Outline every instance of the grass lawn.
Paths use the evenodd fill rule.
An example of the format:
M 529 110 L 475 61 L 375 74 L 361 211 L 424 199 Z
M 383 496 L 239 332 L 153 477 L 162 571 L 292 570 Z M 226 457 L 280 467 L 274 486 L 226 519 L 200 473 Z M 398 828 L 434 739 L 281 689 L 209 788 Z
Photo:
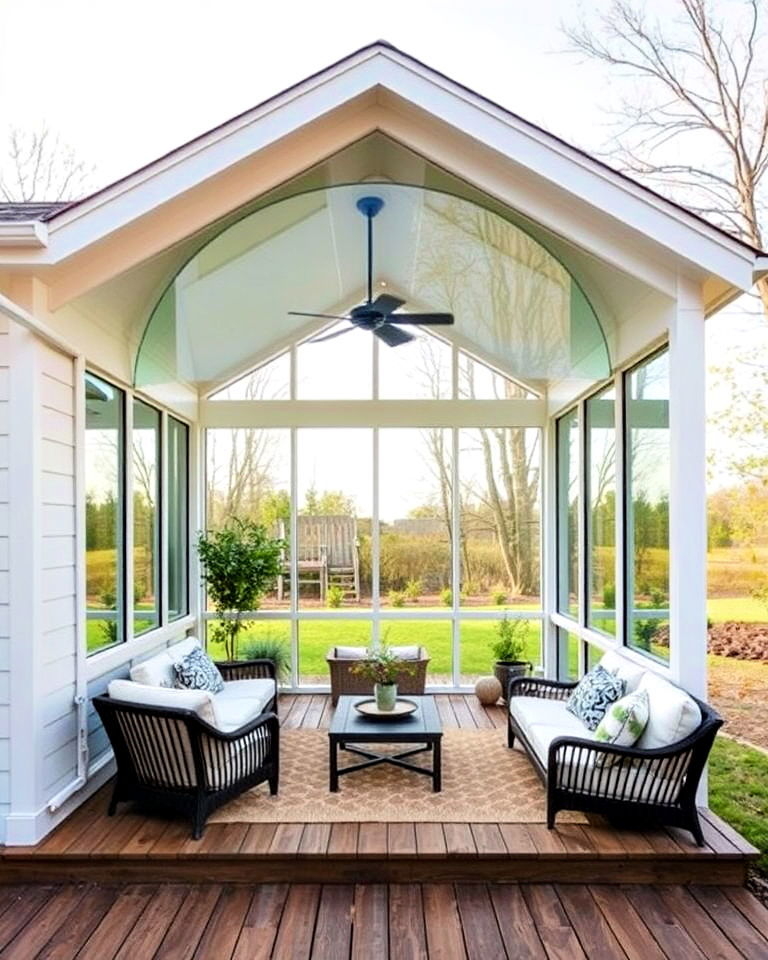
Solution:
M 761 852 L 758 866 L 762 873 L 768 874 L 768 756 L 757 750 L 747 747 L 723 737 L 717 737 L 710 758 L 709 777 L 711 809 L 730 824 Z
M 304 681 L 328 682 L 328 670 L 325 658 L 330 648 L 337 645 L 366 646 L 370 641 L 370 625 L 364 621 L 328 621 L 310 620 L 301 622 L 299 629 L 300 672 Z M 436 621 L 392 621 L 382 624 L 382 634 L 390 645 L 413 644 L 417 643 L 426 647 L 430 655 L 429 682 L 444 682 L 451 677 L 451 628 L 449 620 Z M 464 621 L 461 625 L 461 672 L 467 679 L 492 673 L 493 663 L 490 645 L 495 637 L 496 621 Z M 287 643 L 291 634 L 288 622 L 272 621 L 256 621 L 240 641 L 241 655 L 247 643 L 246 637 L 282 636 Z M 540 622 L 529 621 L 526 633 L 527 648 L 524 657 L 536 665 L 541 662 Z M 209 650 L 214 659 L 224 659 L 224 645 L 210 641 Z
M 712 598 L 707 601 L 707 615 L 714 622 L 738 621 L 747 622 L 768 622 L 768 611 L 765 604 L 752 597 L 737 597 L 735 598 Z

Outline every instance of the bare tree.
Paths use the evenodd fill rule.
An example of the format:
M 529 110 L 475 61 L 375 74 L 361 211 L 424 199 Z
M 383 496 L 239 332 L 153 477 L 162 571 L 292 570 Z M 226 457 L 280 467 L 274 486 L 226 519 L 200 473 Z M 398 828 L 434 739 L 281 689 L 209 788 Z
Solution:
M 763 248 L 761 222 L 764 206 L 761 193 L 768 162 L 768 44 L 765 28 L 768 6 L 764 0 L 727 0 L 717 12 L 711 0 L 665 0 L 675 15 L 666 16 L 663 25 L 649 14 L 642 0 L 613 0 L 607 12 L 588 23 L 563 28 L 577 51 L 635 80 L 628 95 L 615 105 L 620 124 L 611 151 L 623 170 L 685 201 L 693 209 L 755 246 Z M 763 310 L 768 316 L 768 279 L 757 283 Z
M 8 131 L 6 149 L 0 161 L 0 200 L 7 202 L 20 202 L 41 201 L 52 202 L 76 199 L 83 196 L 87 191 L 88 182 L 93 172 L 77 155 L 73 148 L 65 144 L 43 124 L 37 131 L 12 128 Z

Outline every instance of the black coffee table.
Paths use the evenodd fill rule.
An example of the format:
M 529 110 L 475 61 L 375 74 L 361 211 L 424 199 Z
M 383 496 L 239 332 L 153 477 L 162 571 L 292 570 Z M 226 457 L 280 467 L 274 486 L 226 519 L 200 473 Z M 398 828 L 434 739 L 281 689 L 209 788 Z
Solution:
M 330 762 L 330 792 L 338 792 L 340 776 L 384 763 L 387 763 L 431 777 L 435 793 L 441 791 L 441 751 L 442 729 L 434 698 L 430 696 L 408 696 L 404 698 L 416 702 L 419 708 L 408 717 L 396 720 L 375 720 L 364 718 L 354 709 L 354 704 L 371 698 L 367 696 L 341 696 L 338 702 L 329 732 Z M 367 745 L 379 743 L 394 744 L 418 744 L 418 746 L 396 753 L 378 753 Z M 338 748 L 362 757 L 363 761 L 338 768 Z M 409 762 L 406 758 L 428 751 L 432 754 L 432 769 Z

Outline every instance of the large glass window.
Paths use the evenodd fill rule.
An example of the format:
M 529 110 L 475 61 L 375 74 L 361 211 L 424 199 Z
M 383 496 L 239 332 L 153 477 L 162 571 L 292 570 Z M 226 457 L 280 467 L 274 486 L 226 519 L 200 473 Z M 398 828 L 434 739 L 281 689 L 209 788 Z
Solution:
M 160 571 L 160 519 L 159 510 L 160 412 L 142 401 L 133 399 L 133 454 L 132 458 L 133 480 L 133 568 L 134 634 L 138 635 L 160 625 L 160 591 L 159 587 Z
M 668 621 L 669 611 L 669 500 L 670 474 L 669 401 L 669 377 L 668 354 L 664 351 L 643 362 L 625 375 L 626 512 L 627 558 L 627 643 L 630 647 L 663 660 L 669 659 Z
M 578 412 L 574 410 L 557 420 L 557 537 L 558 575 L 558 611 L 576 618 L 578 614 L 578 523 L 580 497 L 579 492 L 579 429 Z
M 167 494 L 168 610 L 169 620 L 175 620 L 189 612 L 188 570 L 188 539 L 189 535 L 188 512 L 188 467 L 189 451 L 188 427 L 173 417 L 168 417 L 167 458 L 167 475 L 168 479 Z
M 460 521 L 460 559 L 461 581 L 460 603 L 464 607 L 486 608 L 512 606 L 522 608 L 538 609 L 540 604 L 540 432 L 537 428 L 498 428 L 463 429 L 459 433 Z
M 589 519 L 587 527 L 589 575 L 589 625 L 609 635 L 617 635 L 616 616 L 616 443 L 615 420 L 615 389 L 611 387 L 586 401 L 586 418 L 588 470 L 587 474 Z
M 90 654 L 125 640 L 124 621 L 124 577 L 125 571 L 123 551 L 124 515 L 123 453 L 124 449 L 124 393 L 88 372 L 84 383 L 86 418 L 85 444 L 86 582 L 87 608 L 87 649 Z

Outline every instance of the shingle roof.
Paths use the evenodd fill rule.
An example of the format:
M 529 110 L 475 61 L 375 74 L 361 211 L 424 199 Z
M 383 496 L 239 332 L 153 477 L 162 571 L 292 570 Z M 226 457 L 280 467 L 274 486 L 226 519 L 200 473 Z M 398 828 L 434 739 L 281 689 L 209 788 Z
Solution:
M 57 202 L 22 202 L 0 203 L 0 221 L 19 221 L 44 220 L 69 204 L 65 201 Z

